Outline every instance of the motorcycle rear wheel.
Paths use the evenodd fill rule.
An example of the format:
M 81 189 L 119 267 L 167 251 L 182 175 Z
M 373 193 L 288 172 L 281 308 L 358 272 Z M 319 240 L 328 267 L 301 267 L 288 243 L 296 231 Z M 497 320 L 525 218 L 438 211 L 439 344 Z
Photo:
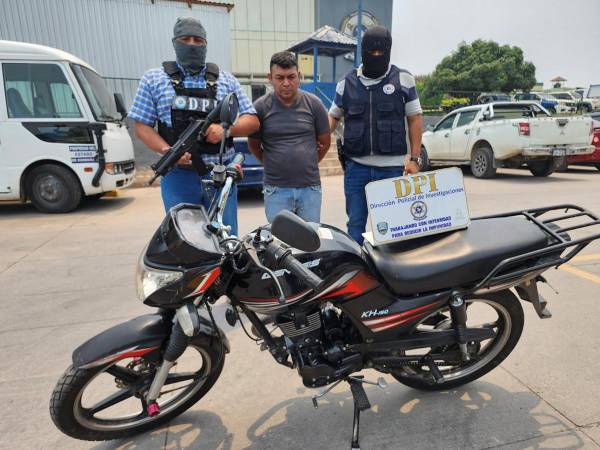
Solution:
M 524 323 L 524 315 L 520 302 L 510 290 L 506 290 L 466 300 L 467 304 L 467 326 L 472 328 L 471 318 L 475 305 L 490 307 L 497 315 L 497 320 L 493 322 L 488 322 L 482 325 L 494 328 L 496 336 L 490 340 L 474 345 L 469 345 L 470 362 L 439 367 L 444 378 L 442 382 L 434 383 L 428 370 L 421 368 L 407 367 L 393 370 L 391 374 L 396 380 L 405 385 L 419 390 L 432 391 L 446 390 L 464 385 L 481 377 L 499 365 L 512 351 L 516 345 L 521 335 Z M 449 319 L 438 324 L 437 328 L 448 328 L 452 326 Z M 435 349 L 435 353 L 439 353 L 440 349 Z M 456 345 L 453 350 L 457 350 Z
M 71 437 L 82 440 L 99 441 L 127 438 L 139 433 L 154 429 L 184 412 L 197 402 L 210 390 L 221 374 L 225 358 L 217 341 L 199 337 L 191 341 L 190 345 L 169 374 L 168 383 L 163 386 L 158 402 L 162 411 L 158 416 L 150 417 L 146 414 L 145 404 L 142 400 L 143 394 L 147 390 L 155 372 L 151 370 L 139 379 L 140 389 L 128 389 L 118 377 L 119 371 L 146 364 L 145 358 L 134 359 L 126 366 L 127 360 L 88 369 L 69 367 L 58 382 L 52 394 L 50 402 L 50 415 L 57 428 Z M 195 360 L 195 353 L 200 356 L 202 363 L 199 370 L 188 371 L 184 373 L 178 372 L 178 366 L 182 358 L 191 361 Z M 126 397 L 114 404 L 95 412 L 112 401 L 119 393 Z M 103 392 L 115 391 L 107 396 Z M 175 395 L 169 396 L 172 389 Z M 115 414 L 119 417 L 106 417 Z

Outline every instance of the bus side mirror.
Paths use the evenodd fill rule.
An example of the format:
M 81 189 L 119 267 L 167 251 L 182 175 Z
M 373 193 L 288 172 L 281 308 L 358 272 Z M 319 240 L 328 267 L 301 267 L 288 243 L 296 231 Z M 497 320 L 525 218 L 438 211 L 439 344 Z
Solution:
M 117 111 L 121 116 L 124 120 L 128 113 L 127 109 L 125 107 L 124 101 L 121 93 L 114 93 L 114 98 L 116 106 Z

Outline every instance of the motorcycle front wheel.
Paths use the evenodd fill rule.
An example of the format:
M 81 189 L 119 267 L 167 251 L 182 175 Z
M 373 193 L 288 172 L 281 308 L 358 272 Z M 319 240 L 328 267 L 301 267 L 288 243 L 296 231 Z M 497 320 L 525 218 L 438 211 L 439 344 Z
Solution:
M 492 328 L 495 332 L 495 337 L 478 343 L 468 343 L 470 361 L 466 362 L 461 361 L 459 350 L 456 344 L 449 346 L 433 348 L 428 352 L 414 351 L 415 354 L 442 354 L 448 356 L 449 362 L 437 365 L 443 377 L 443 381 L 435 382 L 427 367 L 403 367 L 392 371 L 392 376 L 401 383 L 412 388 L 429 391 L 445 390 L 463 385 L 479 378 L 499 365 L 512 351 L 516 345 L 521 335 L 524 323 L 524 314 L 520 302 L 510 290 L 506 290 L 475 298 L 467 299 L 467 327 L 472 328 L 481 327 Z M 414 330 L 448 329 L 452 327 L 449 311 L 443 311 L 434 316 L 423 320 Z
M 179 358 L 169 374 L 157 401 L 160 407 L 161 412 L 158 416 L 150 417 L 146 412 L 144 397 L 152 381 L 158 365 L 152 355 L 126 359 L 89 369 L 69 367 L 58 382 L 52 394 L 50 405 L 50 415 L 56 426 L 64 433 L 76 439 L 98 441 L 126 438 L 155 428 L 184 412 L 203 397 L 211 388 L 220 376 L 224 363 L 224 355 L 217 341 L 199 337 L 192 340 L 183 355 Z

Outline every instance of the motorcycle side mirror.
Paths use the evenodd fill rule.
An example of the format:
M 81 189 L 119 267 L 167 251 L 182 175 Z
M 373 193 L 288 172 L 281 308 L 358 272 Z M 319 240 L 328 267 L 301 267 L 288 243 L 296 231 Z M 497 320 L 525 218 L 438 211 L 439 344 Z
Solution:
M 280 240 L 293 247 L 306 252 L 312 252 L 317 250 L 320 246 L 320 239 L 318 234 L 314 228 L 308 223 L 290 211 L 285 210 L 278 213 L 273 220 L 271 227 L 271 233 Z
M 222 99 L 220 110 L 220 122 L 228 125 L 232 125 L 236 122 L 239 112 L 239 104 L 237 96 L 235 93 L 231 93 Z

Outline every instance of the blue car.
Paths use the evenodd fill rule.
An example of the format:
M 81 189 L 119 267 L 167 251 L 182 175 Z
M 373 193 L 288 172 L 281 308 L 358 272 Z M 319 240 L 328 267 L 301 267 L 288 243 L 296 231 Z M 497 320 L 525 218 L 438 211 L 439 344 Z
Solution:
M 236 153 L 239 152 L 244 154 L 245 158 L 244 162 L 242 166 L 244 174 L 244 178 L 239 182 L 237 184 L 238 188 L 262 188 L 263 184 L 263 178 L 264 170 L 262 164 L 253 156 L 248 147 L 247 138 L 237 137 L 239 138 L 234 138 L 234 146 Z
M 555 113 L 557 108 L 558 102 L 556 99 L 552 99 L 548 94 L 542 93 L 520 93 L 515 95 L 515 100 L 520 101 L 535 101 L 539 103 L 543 107 L 549 110 L 550 112 Z

